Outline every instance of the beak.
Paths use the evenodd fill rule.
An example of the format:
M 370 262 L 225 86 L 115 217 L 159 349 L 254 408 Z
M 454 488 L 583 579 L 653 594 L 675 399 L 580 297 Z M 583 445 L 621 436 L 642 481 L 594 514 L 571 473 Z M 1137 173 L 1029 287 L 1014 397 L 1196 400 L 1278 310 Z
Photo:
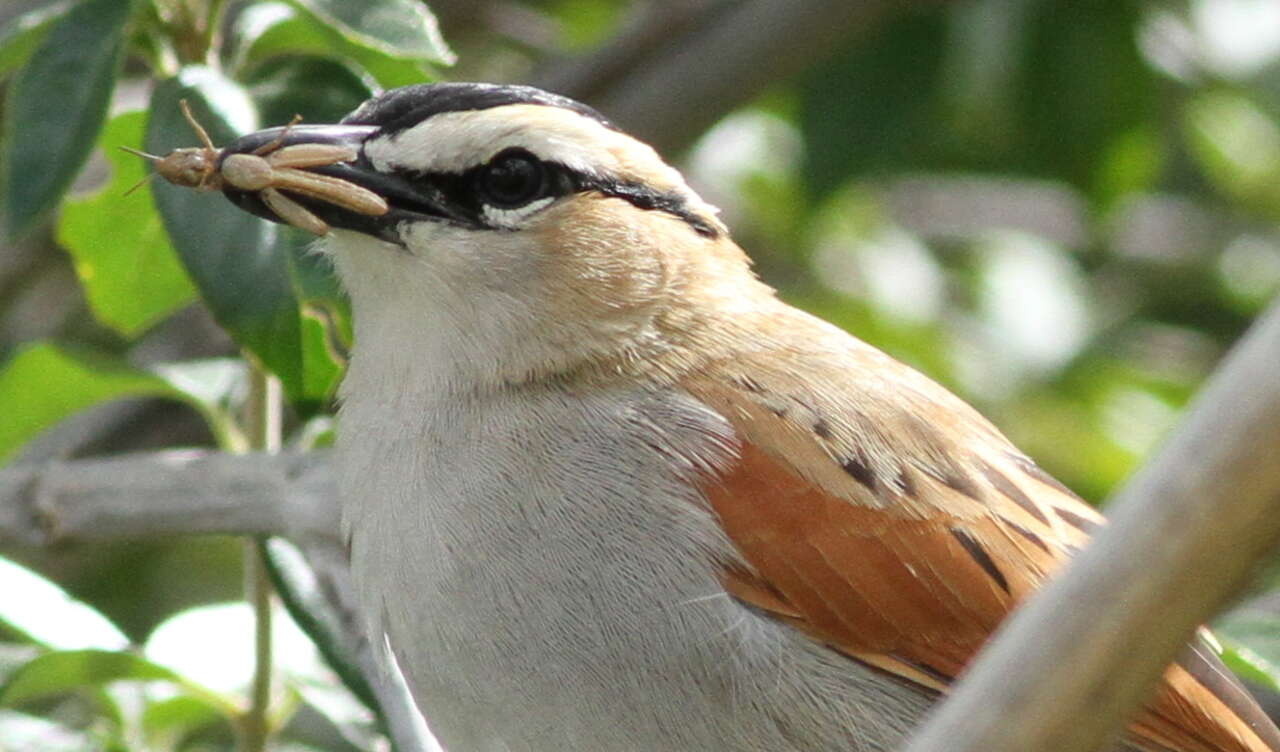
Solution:
M 447 202 L 439 189 L 424 181 L 415 181 L 400 173 L 378 171 L 368 159 L 363 148 L 366 141 L 378 133 L 379 127 L 366 125 L 294 125 L 263 130 L 243 136 L 222 149 L 218 166 L 223 172 L 223 194 L 243 210 L 272 221 L 289 224 L 294 223 L 272 208 L 263 195 L 267 188 L 245 188 L 234 185 L 223 167 L 228 156 L 239 154 L 257 156 L 266 161 L 271 177 L 270 186 L 329 226 L 357 231 L 391 242 L 400 243 L 397 228 L 402 222 L 428 220 L 460 220 L 464 218 Z M 386 210 L 375 213 L 352 207 L 369 203 L 341 201 L 344 191 L 362 193 L 359 189 L 375 194 L 386 204 Z M 323 190 L 315 189 L 317 182 L 311 176 L 321 176 Z

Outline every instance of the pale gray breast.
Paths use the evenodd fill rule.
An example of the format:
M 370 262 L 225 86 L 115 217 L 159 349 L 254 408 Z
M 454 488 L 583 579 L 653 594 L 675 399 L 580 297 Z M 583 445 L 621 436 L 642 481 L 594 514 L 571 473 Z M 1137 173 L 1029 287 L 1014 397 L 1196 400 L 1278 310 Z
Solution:
M 929 700 L 732 601 L 719 586 L 718 569 L 734 555 L 689 480 L 727 460 L 728 426 L 720 417 L 684 395 L 645 392 L 581 395 L 544 387 L 491 395 L 483 400 L 443 399 L 417 407 L 416 420 L 407 420 L 403 406 L 350 404 L 343 418 L 354 575 L 394 649 L 432 729 L 452 751 L 497 750 L 612 752 L 710 750 L 890 750 L 927 707 Z
M 703 636 L 725 631 L 733 610 L 718 586 L 716 562 L 730 550 L 688 481 L 697 468 L 724 460 L 709 437 L 729 430 L 720 418 L 691 400 L 647 394 L 599 394 L 587 398 L 544 387 L 490 395 L 482 400 L 447 399 L 421 407 L 419 428 L 404 426 L 404 416 L 378 415 L 379 408 L 352 403 L 343 415 L 344 449 L 348 457 L 347 489 L 354 572 L 362 592 L 380 594 L 372 600 L 419 696 L 429 719 L 457 706 L 463 727 L 502 707 L 493 724 L 534 729 L 560 707 L 587 708 L 610 696 L 627 705 L 652 702 L 658 684 L 669 698 L 709 663 Z M 589 738 L 603 714 L 592 710 L 577 735 Z M 626 730 L 627 717 L 608 721 L 613 733 L 634 736 L 640 729 Z

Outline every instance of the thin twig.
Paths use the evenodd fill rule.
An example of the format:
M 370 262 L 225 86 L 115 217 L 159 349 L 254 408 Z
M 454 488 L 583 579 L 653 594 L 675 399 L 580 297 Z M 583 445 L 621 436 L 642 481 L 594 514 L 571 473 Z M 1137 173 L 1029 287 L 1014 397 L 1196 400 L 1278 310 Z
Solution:
M 249 696 L 249 706 L 242 718 L 243 748 L 246 752 L 263 752 L 270 732 L 269 713 L 271 703 L 273 664 L 272 623 L 272 587 L 265 560 L 264 537 L 256 536 L 245 539 L 244 554 L 246 599 L 253 610 L 255 621 L 254 643 L 255 653 L 254 667 Z M 251 367 L 249 399 L 245 408 L 246 416 L 245 425 L 254 449 L 270 454 L 278 453 L 281 445 L 282 396 L 280 382 L 255 362 Z
M 242 749 L 246 752 L 263 752 L 271 729 L 268 720 L 271 700 L 273 652 L 272 637 L 272 588 L 267 573 L 259 538 L 247 538 L 244 542 L 245 596 L 254 614 L 254 664 L 249 696 L 249 705 L 241 719 L 242 735 Z

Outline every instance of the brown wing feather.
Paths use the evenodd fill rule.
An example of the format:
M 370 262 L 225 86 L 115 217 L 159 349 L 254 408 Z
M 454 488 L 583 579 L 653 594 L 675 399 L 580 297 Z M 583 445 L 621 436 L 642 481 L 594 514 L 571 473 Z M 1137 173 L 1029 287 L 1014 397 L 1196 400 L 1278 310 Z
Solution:
M 707 497 L 749 567 L 725 572 L 727 591 L 853 658 L 913 681 L 926 690 L 943 691 L 1008 612 L 1083 545 L 1102 517 L 1011 447 L 985 420 L 945 391 L 877 352 L 855 342 L 839 354 L 828 348 L 793 355 L 804 366 L 788 372 L 786 355 L 755 359 L 750 354 L 686 380 L 684 387 L 729 419 L 742 442 L 736 464 L 707 486 Z M 1203 681 L 1180 665 L 1171 666 L 1154 700 L 1130 728 L 1131 742 L 1150 749 L 1178 752 L 1280 752 L 1280 734 L 1214 657 L 1202 649 L 1180 663 L 1197 666 Z M 809 385 L 817 377 L 825 383 L 820 392 Z

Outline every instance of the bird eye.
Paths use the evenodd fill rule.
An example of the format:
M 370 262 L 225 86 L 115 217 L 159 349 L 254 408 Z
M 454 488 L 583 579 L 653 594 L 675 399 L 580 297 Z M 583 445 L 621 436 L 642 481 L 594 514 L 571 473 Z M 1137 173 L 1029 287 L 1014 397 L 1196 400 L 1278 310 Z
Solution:
M 549 184 L 546 166 L 530 153 L 519 149 L 502 152 L 480 170 L 477 179 L 477 189 L 483 201 L 497 208 L 510 209 L 519 207 L 544 196 Z

